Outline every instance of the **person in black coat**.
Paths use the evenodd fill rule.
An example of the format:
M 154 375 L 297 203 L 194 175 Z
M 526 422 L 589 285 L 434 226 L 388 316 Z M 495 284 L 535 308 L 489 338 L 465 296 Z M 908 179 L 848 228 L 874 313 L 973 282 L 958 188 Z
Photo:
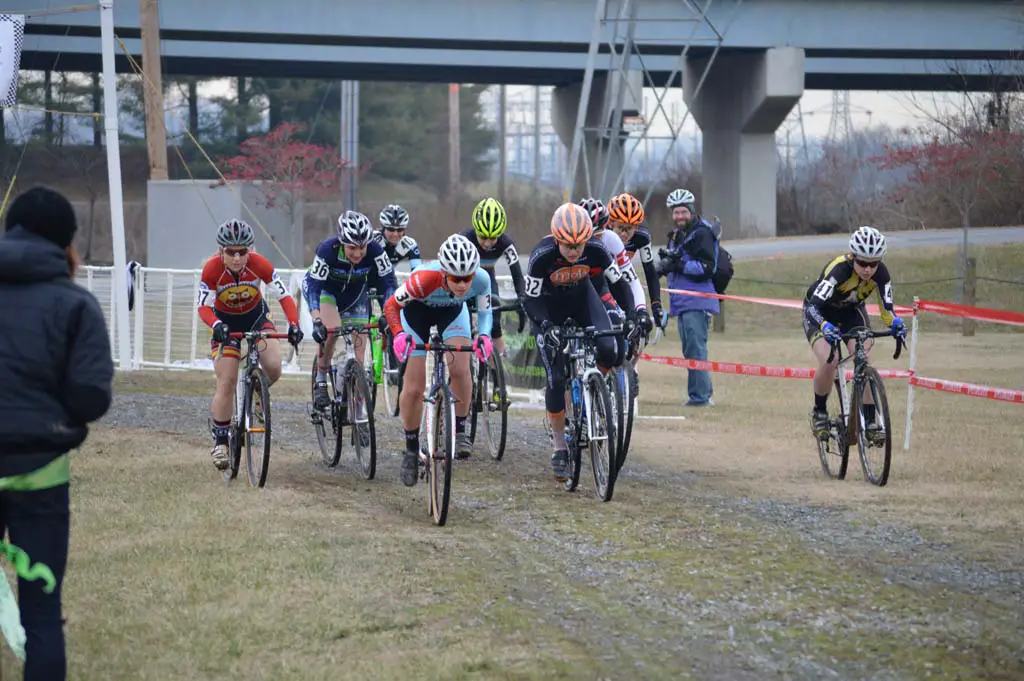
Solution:
M 62 681 L 66 676 L 66 659 L 61 607 L 61 588 L 68 556 L 69 530 L 68 452 L 82 444 L 88 434 L 87 424 L 101 418 L 111 404 L 114 369 L 104 316 L 95 297 L 72 280 L 79 260 L 71 244 L 77 228 L 76 218 L 68 199 L 53 190 L 37 186 L 15 198 L 5 218 L 5 233 L 0 240 L 0 471 L 0 538 L 7 532 L 11 544 L 27 554 L 33 565 L 44 565 L 52 572 L 53 580 L 30 580 L 19 574 L 18 596 L 22 625 L 26 632 L 24 681 Z

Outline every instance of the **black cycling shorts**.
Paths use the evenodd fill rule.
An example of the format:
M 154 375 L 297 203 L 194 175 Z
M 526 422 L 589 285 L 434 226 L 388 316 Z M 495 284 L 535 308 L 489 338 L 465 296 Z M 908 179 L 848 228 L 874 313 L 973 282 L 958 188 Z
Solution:
M 869 315 L 864 304 L 836 309 L 824 309 L 818 308 L 825 320 L 833 324 L 844 334 L 848 333 L 860 328 L 870 329 Z M 813 344 L 816 340 L 824 337 L 817 322 L 809 313 L 805 304 L 803 308 L 803 325 L 806 337 L 809 343 Z

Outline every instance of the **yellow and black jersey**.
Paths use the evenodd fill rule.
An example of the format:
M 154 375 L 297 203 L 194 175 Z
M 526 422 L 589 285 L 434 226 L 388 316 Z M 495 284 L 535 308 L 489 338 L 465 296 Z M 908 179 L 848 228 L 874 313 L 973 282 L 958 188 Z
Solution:
M 894 314 L 894 297 L 889 273 L 884 263 L 879 263 L 873 277 L 868 280 L 861 279 L 854 270 L 853 255 L 847 254 L 836 258 L 826 265 L 818 279 L 809 287 L 805 296 L 805 307 L 819 325 L 825 321 L 830 312 L 839 311 L 864 304 L 873 292 L 877 292 L 881 307 L 881 319 L 887 325 L 891 325 Z

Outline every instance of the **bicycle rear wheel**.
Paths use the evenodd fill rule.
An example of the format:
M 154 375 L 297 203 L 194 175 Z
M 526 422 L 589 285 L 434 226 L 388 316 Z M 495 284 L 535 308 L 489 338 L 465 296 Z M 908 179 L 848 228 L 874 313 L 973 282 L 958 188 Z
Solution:
M 563 484 L 566 491 L 574 491 L 578 486 L 581 473 L 581 446 L 585 425 L 583 421 L 584 413 L 582 393 L 578 401 L 573 399 L 573 390 L 571 386 L 566 392 L 565 425 L 565 438 L 568 455 L 569 469 L 569 476 Z
M 331 400 L 330 406 L 322 409 L 317 409 L 314 399 L 311 395 L 310 419 L 315 431 L 324 464 L 330 467 L 336 466 L 341 453 L 336 451 L 335 442 L 338 428 L 337 417 L 337 406 L 335 402 L 335 383 L 333 375 L 329 374 L 327 382 L 329 396 Z M 311 391 L 315 389 L 317 373 L 318 369 L 316 359 L 314 359 L 311 375 Z
M 624 401 L 622 372 L 620 368 L 615 368 L 608 372 L 603 378 L 611 399 L 611 417 L 614 421 L 616 425 L 616 432 L 619 438 L 617 451 L 622 451 L 622 444 L 621 437 L 625 430 L 625 423 L 626 413 Z
M 446 386 L 442 388 L 437 395 L 437 401 L 433 409 L 433 421 L 428 446 L 428 471 L 429 509 L 435 523 L 439 526 L 446 525 L 450 499 L 452 467 L 454 451 L 454 403 Z
M 349 439 L 354 448 L 356 458 L 363 476 L 368 480 L 375 478 L 376 462 L 376 436 L 372 402 L 371 383 L 362 366 L 352 359 L 346 367 L 345 382 L 346 421 L 349 426 Z M 338 440 L 344 437 L 342 433 L 345 424 L 340 424 L 339 429 Z M 341 448 L 338 444 L 337 448 L 339 455 Z
M 622 444 L 618 453 L 618 471 L 624 465 L 631 441 L 631 436 L 634 424 L 636 404 L 639 384 L 638 374 L 635 368 L 628 365 L 625 369 L 625 385 L 628 389 L 624 391 L 625 415 L 624 432 L 620 440 Z
M 381 378 L 386 412 L 388 416 L 395 417 L 399 415 L 400 404 L 399 399 L 403 378 L 403 368 L 395 356 L 389 342 L 385 339 L 382 351 L 382 361 L 383 365 Z
M 842 401 L 838 379 L 835 383 L 833 395 L 838 403 L 835 409 L 829 408 L 829 431 L 827 436 L 817 439 L 819 457 L 823 471 L 828 477 L 841 480 L 845 478 L 848 466 L 850 443 L 848 433 L 847 423 L 842 414 Z
M 508 408 L 508 400 L 504 369 L 501 357 L 498 353 L 492 353 L 488 363 L 481 364 L 480 401 L 489 450 L 493 459 L 497 461 L 502 460 L 505 450 L 507 438 Z
M 864 382 L 853 390 L 851 413 L 850 438 L 856 437 L 865 480 L 876 486 L 886 486 L 890 472 L 892 436 L 886 392 L 881 377 L 874 367 L 864 366 Z M 870 390 L 875 407 L 875 424 L 879 427 L 869 434 L 866 427 L 867 423 L 864 412 L 864 399 L 866 390 Z M 872 450 L 877 453 L 874 462 L 870 460 Z
M 592 432 L 588 438 L 588 445 L 595 486 L 599 497 L 606 502 L 612 499 L 618 469 L 617 446 L 618 442 L 611 397 L 606 382 L 598 374 L 592 374 L 587 379 L 586 388 L 588 392 L 589 410 L 585 421 L 592 425 Z
M 468 415 L 468 427 L 470 440 L 475 444 L 479 417 L 485 406 L 485 390 L 483 383 L 486 379 L 486 372 L 481 361 L 472 356 L 469 361 L 470 371 L 471 394 L 470 401 L 470 411 Z
M 260 367 L 254 367 L 250 372 L 246 386 L 243 421 L 244 429 L 246 461 L 249 481 L 252 486 L 261 488 L 265 486 L 269 465 L 271 442 L 271 418 L 269 384 L 266 374 Z

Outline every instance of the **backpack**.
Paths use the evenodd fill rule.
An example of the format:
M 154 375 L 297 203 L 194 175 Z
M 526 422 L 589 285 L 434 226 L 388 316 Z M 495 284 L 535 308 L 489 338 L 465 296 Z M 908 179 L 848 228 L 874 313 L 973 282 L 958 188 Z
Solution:
M 715 239 L 715 259 L 714 270 L 711 279 L 716 292 L 721 295 L 724 294 L 734 274 L 734 269 L 731 255 L 725 248 L 720 245 L 720 237 L 721 231 L 719 219 L 715 215 L 712 219 L 710 227 Z

